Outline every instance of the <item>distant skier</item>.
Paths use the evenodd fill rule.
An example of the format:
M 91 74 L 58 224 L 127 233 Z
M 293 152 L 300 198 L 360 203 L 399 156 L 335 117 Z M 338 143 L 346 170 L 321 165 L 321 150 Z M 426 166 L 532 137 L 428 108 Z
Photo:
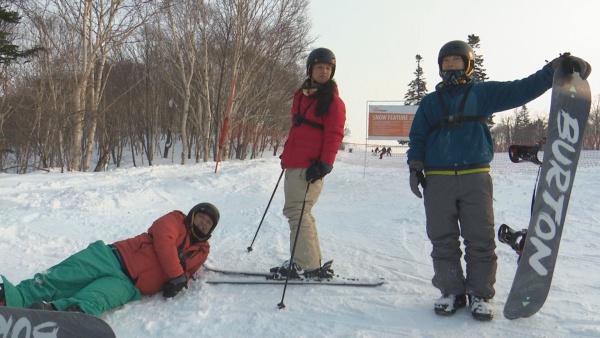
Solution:
M 387 152 L 386 148 L 384 147 L 383 147 L 380 153 L 380 155 L 379 159 L 382 159 L 383 157 Z
M 432 255 L 434 271 L 433 285 L 440 290 L 442 295 L 434 304 L 435 313 L 442 315 L 452 315 L 458 308 L 466 306 L 469 295 L 472 316 L 479 320 L 492 320 L 493 308 L 490 301 L 495 295 L 494 285 L 497 266 L 493 209 L 492 179 L 489 174 L 493 151 L 492 139 L 486 121 L 492 114 L 521 106 L 545 93 L 552 85 L 554 70 L 559 67 L 571 71 L 576 70 L 585 73 L 589 65 L 582 59 L 567 55 L 560 56 L 547 64 L 540 70 L 525 79 L 507 82 L 476 82 L 471 78 L 475 66 L 473 49 L 464 41 L 450 41 L 441 48 L 438 57 L 439 72 L 443 81 L 436 86 L 436 91 L 425 96 L 420 104 L 411 127 L 408 157 L 411 190 L 417 197 L 422 198 L 418 185 L 423 187 L 427 234 L 433 246 Z M 466 278 L 462 270 L 460 240 L 461 235 L 465 246 Z

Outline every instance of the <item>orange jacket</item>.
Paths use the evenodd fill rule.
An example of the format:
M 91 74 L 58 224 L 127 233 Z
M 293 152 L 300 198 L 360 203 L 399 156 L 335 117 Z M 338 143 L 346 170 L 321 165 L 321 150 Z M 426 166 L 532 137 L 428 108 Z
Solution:
M 143 295 L 153 294 L 163 290 L 165 283 L 171 279 L 181 276 L 184 272 L 178 256 L 178 247 L 184 242 L 183 251 L 186 257 L 185 261 L 186 265 L 185 273 L 188 279 L 199 269 L 206 260 L 210 250 L 209 242 L 201 242 L 190 245 L 190 230 L 185 224 L 185 215 L 180 211 L 173 211 L 161 217 L 154 222 L 147 232 L 131 238 L 114 243 L 121 255 L 131 277 L 136 281 L 135 286 Z

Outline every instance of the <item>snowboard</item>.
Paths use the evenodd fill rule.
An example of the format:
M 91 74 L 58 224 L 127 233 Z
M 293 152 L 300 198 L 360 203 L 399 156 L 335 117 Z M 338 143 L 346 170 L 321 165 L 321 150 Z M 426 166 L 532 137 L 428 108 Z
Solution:
M 75 312 L 49 311 L 37 310 L 0 306 L 0 338 L 31 338 L 39 337 L 66 338 L 116 338 L 116 335 L 108 324 L 99 318 L 92 315 Z
M 546 144 L 540 172 L 540 179 L 537 186 L 525 243 L 519 264 L 504 309 L 504 318 L 513 319 L 530 317 L 541 309 L 549 293 L 571 192 L 574 180 L 591 103 L 590 87 L 587 81 L 580 78 L 579 73 L 565 74 L 560 67 L 554 73 Z

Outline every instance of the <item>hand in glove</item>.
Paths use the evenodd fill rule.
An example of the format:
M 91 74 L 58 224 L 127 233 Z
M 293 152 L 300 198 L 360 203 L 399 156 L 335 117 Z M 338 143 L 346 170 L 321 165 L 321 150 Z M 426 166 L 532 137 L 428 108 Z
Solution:
M 418 187 L 420 183 L 424 190 L 426 187 L 426 180 L 423 171 L 424 167 L 422 162 L 417 160 L 413 160 L 409 163 L 410 177 L 410 186 L 411 190 L 417 197 L 422 198 L 422 195 Z
M 174 297 L 176 295 L 184 288 L 187 288 L 187 278 L 185 274 L 185 273 L 180 276 L 176 278 L 169 280 L 165 285 L 163 291 L 163 297 L 168 298 Z
M 566 74 L 572 74 L 574 70 L 579 73 L 581 78 L 585 80 L 590 75 L 591 71 L 591 66 L 585 61 L 580 58 L 571 55 L 567 52 L 560 55 L 549 63 L 554 71 L 559 67 L 562 67 L 563 72 Z
M 330 165 L 323 162 L 319 160 L 312 160 L 312 165 L 307 169 L 305 174 L 307 182 L 314 183 L 332 171 L 333 167 Z

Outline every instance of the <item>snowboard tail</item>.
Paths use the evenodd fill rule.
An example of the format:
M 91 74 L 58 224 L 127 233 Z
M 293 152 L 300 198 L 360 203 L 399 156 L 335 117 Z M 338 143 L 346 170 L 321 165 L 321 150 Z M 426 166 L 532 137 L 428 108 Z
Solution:
M 548 296 L 556 261 L 569 201 L 591 104 L 590 85 L 576 73 L 565 75 L 560 67 L 554 73 L 547 139 L 541 168 L 539 184 L 536 189 L 530 222 L 528 227 L 526 240 L 514 280 L 504 308 L 504 316 L 508 319 L 530 317 L 540 310 Z

